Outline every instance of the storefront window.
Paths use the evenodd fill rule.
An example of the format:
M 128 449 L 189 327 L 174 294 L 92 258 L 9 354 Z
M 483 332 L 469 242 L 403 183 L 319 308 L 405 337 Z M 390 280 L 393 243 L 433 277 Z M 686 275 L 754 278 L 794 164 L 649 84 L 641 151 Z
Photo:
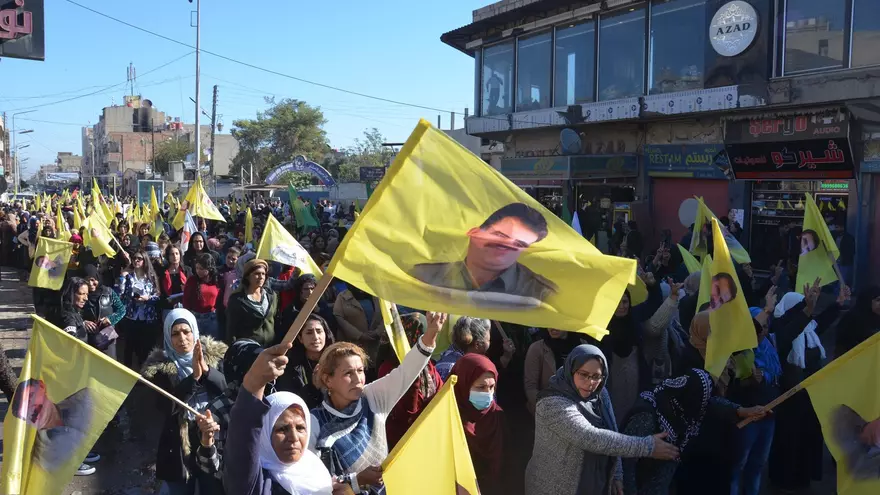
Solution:
M 595 77 L 594 73 L 595 53 L 595 24 L 592 20 L 584 23 L 561 28 L 557 28 L 555 44 L 555 101 L 554 106 L 564 106 L 590 102 L 594 101 Z
M 852 53 L 852 67 L 880 64 L 880 27 L 880 2 L 873 0 L 855 0 L 853 20 Z
M 482 93 L 481 106 L 481 115 L 495 115 L 509 113 L 513 111 L 512 98 L 514 56 L 514 46 L 513 41 L 485 48 L 482 57 L 482 72 L 481 89 Z
M 817 69 L 842 67 L 844 62 L 844 34 L 847 0 L 788 0 L 786 18 L 785 63 L 784 68 L 786 73 Z
M 599 100 L 610 100 L 644 95 L 645 47 L 645 11 L 644 7 L 600 18 L 599 88 Z
M 548 32 L 541 34 L 519 38 L 517 48 L 517 88 L 516 111 L 526 111 L 547 108 L 551 106 L 551 96 L 552 56 L 551 47 L 552 33 Z
M 654 0 L 651 13 L 651 30 L 649 63 L 650 93 L 655 94 L 703 88 L 704 62 L 704 49 L 707 33 L 706 29 L 683 29 L 682 26 L 700 26 L 705 24 L 706 14 L 705 0 Z

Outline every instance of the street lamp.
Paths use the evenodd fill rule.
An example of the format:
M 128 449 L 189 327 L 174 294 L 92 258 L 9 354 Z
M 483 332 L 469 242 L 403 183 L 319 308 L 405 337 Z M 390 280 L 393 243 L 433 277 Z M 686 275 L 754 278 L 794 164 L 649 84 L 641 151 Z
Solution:
M 13 149 L 15 149 L 15 138 L 17 131 L 15 121 L 16 116 L 36 112 L 37 110 L 31 110 L 13 113 L 12 118 L 13 144 Z M 15 193 L 17 194 L 19 191 L 20 177 L 19 179 L 20 170 L 17 164 L 17 160 L 14 164 L 14 168 L 13 172 L 15 177 Z M 29 130 L 28 132 L 33 132 L 33 130 Z

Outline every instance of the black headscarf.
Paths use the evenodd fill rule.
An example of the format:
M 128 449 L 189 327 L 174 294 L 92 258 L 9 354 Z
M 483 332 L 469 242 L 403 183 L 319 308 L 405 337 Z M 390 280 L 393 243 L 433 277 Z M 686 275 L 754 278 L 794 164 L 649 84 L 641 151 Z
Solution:
M 544 330 L 543 340 L 546 346 L 550 349 L 554 356 L 556 370 L 564 365 L 565 360 L 574 348 L 581 344 L 579 337 L 574 332 L 567 332 L 567 335 L 561 338 L 551 338 L 549 331 Z
M 633 316 L 632 298 L 628 290 L 624 294 L 630 299 L 630 307 L 628 313 L 623 316 L 613 315 L 608 325 L 609 334 L 603 338 L 601 347 L 607 351 L 611 350 L 614 354 L 623 358 L 628 357 L 638 344 L 639 336 L 638 329 L 638 325 Z
M 241 387 L 245 375 L 263 349 L 257 342 L 247 339 L 241 339 L 233 343 L 226 352 L 223 362 L 223 373 L 226 380 L 228 389 L 234 391 Z M 271 386 L 270 383 L 267 388 Z
M 714 385 L 711 376 L 704 370 L 693 368 L 684 375 L 679 377 L 666 379 L 652 391 L 642 393 L 641 397 L 653 406 L 654 413 L 663 430 L 668 433 L 668 441 L 683 450 L 690 439 L 698 435 L 706 412 L 712 389 Z
M 872 301 L 880 296 L 880 286 L 870 286 L 860 291 L 854 306 L 842 319 L 838 326 L 835 352 L 839 356 L 847 352 L 872 336 L 880 330 L 880 315 L 875 314 L 872 309 Z

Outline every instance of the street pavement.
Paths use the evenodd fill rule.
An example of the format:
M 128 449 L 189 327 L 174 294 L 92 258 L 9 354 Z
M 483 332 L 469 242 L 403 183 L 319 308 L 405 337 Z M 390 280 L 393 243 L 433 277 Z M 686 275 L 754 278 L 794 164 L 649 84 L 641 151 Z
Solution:
M 145 386 L 137 385 L 121 408 L 118 421 L 108 427 L 93 450 L 102 455 L 102 459 L 93 465 L 98 469 L 92 476 L 75 477 L 63 495 L 143 495 L 159 493 L 160 482 L 155 479 L 155 456 L 162 418 L 157 409 L 158 401 L 165 401 Z M 31 292 L 26 282 L 26 273 L 3 267 L 0 273 L 0 341 L 18 375 L 26 353 L 31 327 L 29 315 L 33 310 Z M 835 469 L 830 454 L 826 452 L 823 481 L 812 485 L 811 490 L 798 495 L 829 495 L 835 493 Z M 4 397 L 0 396 L 0 418 L 4 417 L 8 406 Z M 831 355 L 832 335 L 825 334 L 822 341 L 828 340 L 826 347 Z M 779 492 L 764 487 L 761 495 L 775 495 Z M 2 429 L 0 429 L 0 446 L 2 446 Z

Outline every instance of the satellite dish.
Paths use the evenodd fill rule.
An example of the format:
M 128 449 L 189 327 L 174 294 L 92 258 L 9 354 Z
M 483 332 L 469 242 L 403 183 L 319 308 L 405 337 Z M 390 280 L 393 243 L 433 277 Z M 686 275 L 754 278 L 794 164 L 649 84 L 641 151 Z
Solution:
M 568 155 L 578 154 L 581 152 L 582 142 L 580 137 L 577 132 L 569 128 L 561 130 L 560 137 L 560 146 L 563 154 Z
M 152 101 L 148 99 L 144 99 L 146 100 L 143 100 L 142 105 L 144 108 L 151 108 L 153 105 Z
M 681 224 L 686 228 L 693 224 L 696 217 L 698 206 L 698 201 L 692 197 L 683 201 L 680 205 L 678 214 Z

